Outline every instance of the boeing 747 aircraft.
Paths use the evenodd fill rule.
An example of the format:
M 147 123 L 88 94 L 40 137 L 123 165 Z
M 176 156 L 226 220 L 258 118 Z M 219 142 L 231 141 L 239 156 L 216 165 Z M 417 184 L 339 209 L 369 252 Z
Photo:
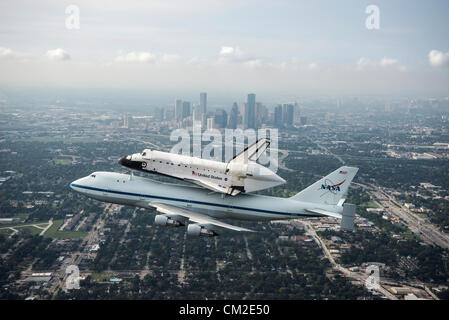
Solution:
M 137 176 L 111 172 L 95 172 L 70 184 L 72 189 L 86 196 L 100 201 L 151 209 L 155 209 L 161 214 L 155 215 L 155 225 L 178 227 L 187 225 L 187 234 L 195 236 L 217 236 L 223 228 L 238 231 L 253 231 L 226 223 L 223 219 L 231 219 L 253 221 L 265 221 L 285 219 L 294 219 L 300 217 L 319 217 L 328 216 L 342 219 L 341 228 L 345 230 L 352 230 L 355 216 L 355 205 L 344 203 L 349 186 L 359 168 L 343 166 L 308 187 L 291 198 L 283 198 L 241 193 L 235 196 L 228 196 L 194 186 L 186 186 L 164 183 Z

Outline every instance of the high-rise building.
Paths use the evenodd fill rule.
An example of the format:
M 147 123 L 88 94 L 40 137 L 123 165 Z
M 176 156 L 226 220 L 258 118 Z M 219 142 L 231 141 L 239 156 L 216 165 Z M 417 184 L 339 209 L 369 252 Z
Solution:
M 182 120 L 183 108 L 183 104 L 182 100 L 178 99 L 175 102 L 175 108 L 174 117 L 176 122 L 178 122 Z
M 235 101 L 234 103 L 230 113 L 229 118 L 228 124 L 230 129 L 236 129 L 239 123 L 239 116 L 240 112 L 239 111 L 238 105 Z
M 248 94 L 247 103 L 246 103 L 244 108 L 243 119 L 244 129 L 249 129 L 247 128 L 256 129 L 255 118 L 255 113 L 256 95 L 251 93 L 252 94 Z
M 129 128 L 129 119 L 128 114 L 125 113 L 123 117 L 123 126 L 121 127 L 125 128 Z
M 281 128 L 283 125 L 283 111 L 282 104 L 281 106 L 280 104 L 276 106 L 274 112 L 274 123 L 276 127 Z
M 186 101 L 184 101 L 182 105 L 182 119 L 184 119 L 190 116 L 191 113 L 190 108 L 190 102 Z
M 156 107 L 153 111 L 153 115 L 155 120 L 158 121 L 164 121 L 165 117 L 164 114 L 164 108 L 162 108 Z
M 214 129 L 215 125 L 214 122 L 214 118 L 212 117 L 208 118 L 207 119 L 207 128 L 208 130 L 213 129 Z
M 207 93 L 205 92 L 201 92 L 200 95 L 200 109 L 201 113 L 205 115 L 207 112 Z
M 217 129 L 218 128 L 226 128 L 227 124 L 227 113 L 225 110 L 221 109 L 217 109 L 215 112 L 214 117 L 214 123 Z
M 256 128 L 257 128 L 261 127 L 263 123 L 267 120 L 268 114 L 268 110 L 262 103 L 258 102 L 257 101 L 255 111 L 256 109 L 255 116 L 255 124 Z
M 195 121 L 200 121 L 202 120 L 202 116 L 201 112 L 200 107 L 198 104 L 194 104 L 196 105 L 193 105 L 193 111 L 192 113 L 194 122 Z
M 294 117 L 294 105 L 292 104 L 283 104 L 282 109 L 282 117 L 283 121 L 282 121 L 285 126 L 291 126 L 293 125 Z

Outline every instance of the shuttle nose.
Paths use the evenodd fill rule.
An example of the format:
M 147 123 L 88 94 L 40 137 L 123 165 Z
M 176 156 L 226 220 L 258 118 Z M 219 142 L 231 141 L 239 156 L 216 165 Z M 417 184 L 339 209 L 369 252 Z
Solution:
M 127 167 L 131 169 L 137 170 L 141 170 L 142 168 L 142 161 L 136 161 L 130 160 L 133 158 L 129 155 L 124 157 L 123 157 L 118 160 L 118 163 L 123 166 Z

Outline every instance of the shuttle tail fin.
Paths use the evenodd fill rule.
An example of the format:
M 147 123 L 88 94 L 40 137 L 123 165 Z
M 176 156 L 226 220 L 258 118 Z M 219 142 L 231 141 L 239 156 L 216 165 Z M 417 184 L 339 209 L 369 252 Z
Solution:
M 356 174 L 359 168 L 353 167 L 343 166 L 314 183 L 291 198 L 291 199 L 299 201 L 333 205 L 342 205 L 347 195 L 349 186 Z
M 270 139 L 266 138 L 261 138 L 254 143 L 246 148 L 232 159 L 228 162 L 228 165 L 232 162 L 248 163 L 250 161 L 257 161 L 257 160 L 269 146 L 270 144 Z

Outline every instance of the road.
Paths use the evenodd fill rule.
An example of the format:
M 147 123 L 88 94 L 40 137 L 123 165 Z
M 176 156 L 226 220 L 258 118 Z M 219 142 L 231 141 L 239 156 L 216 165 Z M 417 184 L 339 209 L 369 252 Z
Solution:
M 53 219 L 52 217 L 49 221 L 48 225 L 44 228 L 40 234 L 40 236 L 43 236 L 48 229 L 53 225 Z
M 399 201 L 392 196 L 384 192 L 380 187 L 373 185 L 364 185 L 359 183 L 358 185 L 363 187 L 369 194 L 373 196 L 376 204 L 377 204 L 387 212 L 400 219 L 404 222 L 411 231 L 416 233 L 426 242 L 430 244 L 439 246 L 446 249 L 449 249 L 449 235 L 446 234 L 438 229 L 438 227 L 428 222 L 424 219 L 416 216 L 400 205 Z
M 329 260 L 335 270 L 336 269 L 344 274 L 349 278 L 357 279 L 360 283 L 365 284 L 366 279 L 368 275 L 364 273 L 353 272 L 339 264 L 335 260 L 328 249 L 326 245 L 318 235 L 312 226 L 309 221 L 303 220 L 292 221 L 293 225 L 298 224 L 303 224 L 306 228 L 308 234 L 312 236 L 315 241 L 320 246 L 328 260 Z M 380 285 L 380 287 L 375 290 L 388 299 L 393 300 L 398 300 L 398 298 L 391 293 Z
M 54 279 L 50 288 L 49 287 L 49 292 L 52 293 L 52 298 L 55 299 L 60 288 L 61 289 L 65 290 L 65 286 L 66 280 L 69 275 L 65 273 L 68 266 L 73 265 L 78 266 L 82 260 L 83 254 L 88 254 L 89 251 L 93 244 L 98 243 L 99 239 L 99 230 L 102 230 L 104 225 L 104 219 L 109 211 L 112 210 L 113 206 L 109 204 L 104 208 L 104 214 L 101 214 L 94 225 L 93 225 L 91 230 L 88 234 L 83 240 L 80 246 L 84 248 L 82 252 L 78 252 L 73 253 L 70 257 L 65 260 L 63 266 L 62 264 L 60 268 L 54 275 Z

